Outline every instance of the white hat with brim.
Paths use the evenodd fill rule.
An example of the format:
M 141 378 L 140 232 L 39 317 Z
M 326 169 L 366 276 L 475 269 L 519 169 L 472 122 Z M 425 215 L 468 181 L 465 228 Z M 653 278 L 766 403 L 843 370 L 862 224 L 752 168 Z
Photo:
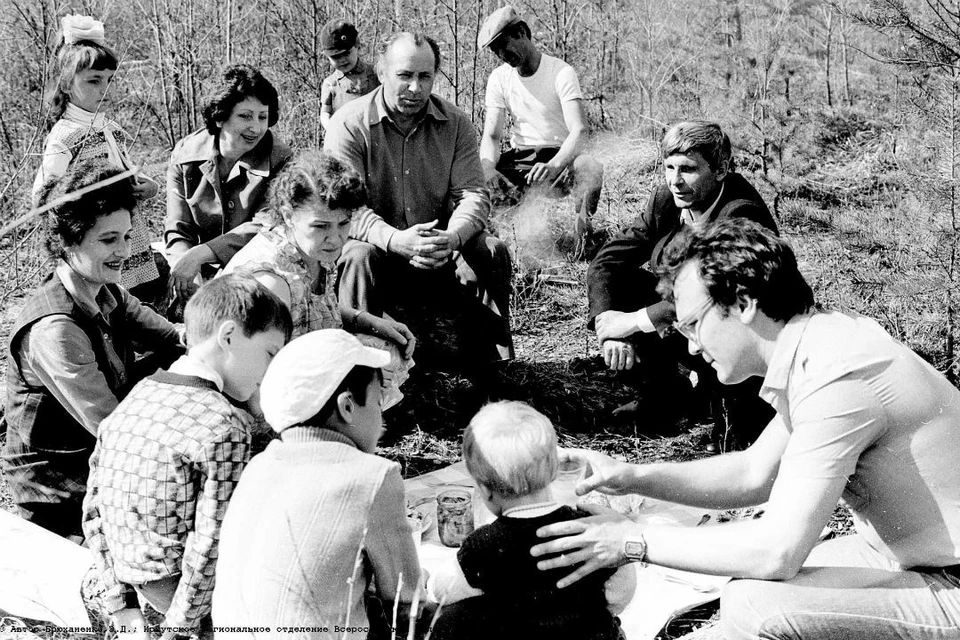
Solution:
M 333 395 L 352 369 L 357 366 L 383 368 L 390 363 L 391 355 L 386 351 L 365 346 L 354 336 L 340 329 L 324 329 L 310 332 L 293 340 L 279 351 L 268 368 L 260 387 L 260 404 L 266 420 L 275 431 L 280 432 L 291 426 L 302 423 L 316 415 Z
M 478 34 L 478 47 L 481 49 L 487 47 L 499 37 L 506 28 L 520 21 L 520 19 L 512 6 L 506 5 L 492 13 L 484 22 Z

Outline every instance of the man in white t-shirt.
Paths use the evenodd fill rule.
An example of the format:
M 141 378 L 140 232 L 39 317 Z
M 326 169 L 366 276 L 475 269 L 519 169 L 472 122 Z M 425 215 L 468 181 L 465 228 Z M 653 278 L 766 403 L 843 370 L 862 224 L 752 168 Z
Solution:
M 578 235 L 584 236 L 591 229 L 590 218 L 597 208 L 603 180 L 603 167 L 596 159 L 582 152 L 588 137 L 582 94 L 576 72 L 564 61 L 540 52 L 532 41 L 530 27 L 518 17 L 514 9 L 508 5 L 492 13 L 482 25 L 478 38 L 479 48 L 488 47 L 504 64 L 495 69 L 488 80 L 485 103 L 486 114 L 480 152 L 485 179 L 492 190 L 523 191 L 530 186 L 540 186 L 566 193 L 572 189 L 575 199 Z M 501 154 L 501 142 L 509 112 L 514 121 L 509 150 Z

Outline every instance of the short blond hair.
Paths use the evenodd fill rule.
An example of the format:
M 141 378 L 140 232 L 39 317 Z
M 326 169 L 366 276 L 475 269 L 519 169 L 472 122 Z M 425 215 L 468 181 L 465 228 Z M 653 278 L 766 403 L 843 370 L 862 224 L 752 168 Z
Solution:
M 558 466 L 557 437 L 553 425 L 546 416 L 525 403 L 514 401 L 502 401 L 486 405 L 473 417 L 464 434 L 463 455 L 469 473 L 476 481 L 497 494 L 509 497 L 518 497 L 538 491 L 548 486 L 556 476 Z

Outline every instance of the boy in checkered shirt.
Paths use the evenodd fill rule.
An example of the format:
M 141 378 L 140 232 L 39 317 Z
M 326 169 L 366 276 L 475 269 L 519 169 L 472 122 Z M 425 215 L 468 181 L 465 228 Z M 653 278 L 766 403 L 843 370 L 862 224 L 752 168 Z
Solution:
M 283 302 L 248 276 L 231 275 L 206 283 L 189 302 L 185 311 L 188 352 L 168 369 L 142 380 L 99 427 L 97 444 L 90 461 L 91 470 L 84 507 L 83 529 L 106 589 L 106 607 L 118 632 L 143 631 L 146 627 L 140 605 L 147 603 L 165 616 L 160 630 L 164 638 L 198 635 L 202 619 L 209 619 L 220 526 L 227 503 L 250 456 L 252 416 L 238 406 L 256 393 L 269 362 L 291 336 L 291 316 Z

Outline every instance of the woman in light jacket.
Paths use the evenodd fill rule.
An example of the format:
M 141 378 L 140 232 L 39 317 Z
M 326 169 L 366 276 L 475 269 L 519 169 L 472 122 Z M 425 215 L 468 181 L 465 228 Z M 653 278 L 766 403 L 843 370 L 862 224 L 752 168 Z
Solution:
M 264 203 L 268 185 L 292 154 L 289 147 L 275 139 L 270 129 L 278 121 L 278 95 L 271 83 L 255 68 L 243 63 L 225 68 L 220 85 L 203 111 L 206 128 L 192 133 L 179 142 L 172 152 L 167 175 L 167 212 L 164 235 L 167 257 L 171 264 L 171 283 L 179 298 L 185 301 L 197 287 L 196 279 L 206 264 L 225 265 L 256 233 L 261 226 L 253 219 Z M 212 275 L 212 270 L 204 269 L 203 276 Z

